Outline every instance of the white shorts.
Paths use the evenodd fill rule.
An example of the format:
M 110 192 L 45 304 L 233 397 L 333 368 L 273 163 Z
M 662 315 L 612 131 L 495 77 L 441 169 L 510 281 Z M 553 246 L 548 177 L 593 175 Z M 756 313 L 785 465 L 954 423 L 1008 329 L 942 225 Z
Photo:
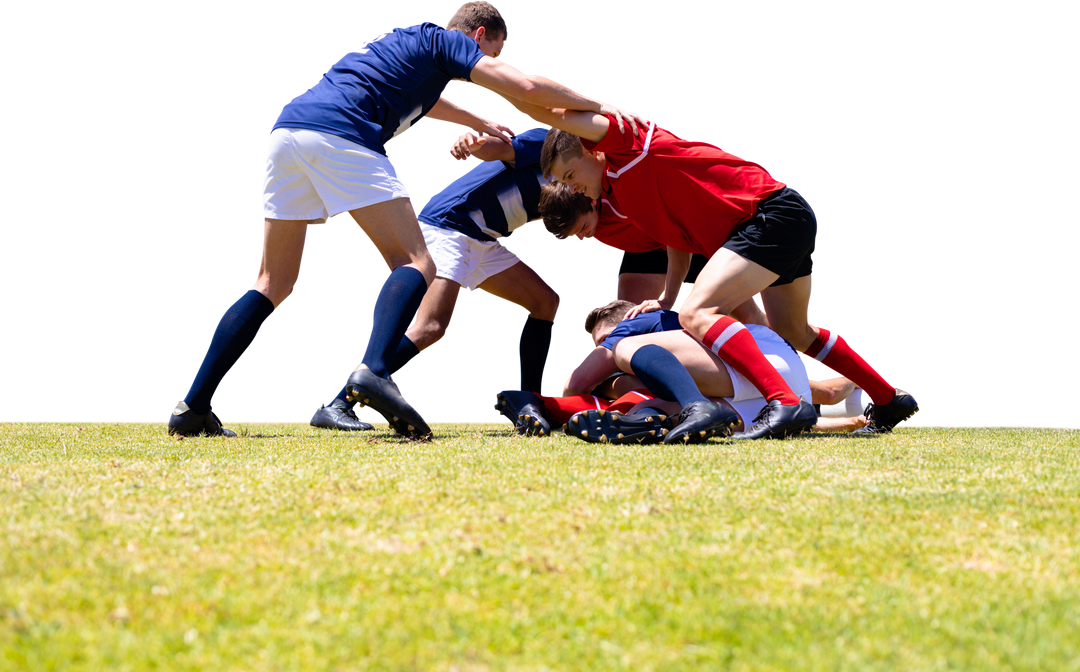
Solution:
M 398 198 L 408 198 L 408 194 L 387 157 L 348 140 L 321 132 L 301 129 L 279 128 L 271 132 L 264 190 L 264 217 L 268 219 L 325 221 L 336 214 Z
M 436 275 L 453 281 L 464 287 L 474 290 L 487 279 L 510 268 L 520 261 L 516 255 L 496 241 L 487 242 L 477 240 L 457 231 L 439 228 L 420 221 L 420 225 L 428 250 L 432 257 L 436 266 Z
M 805 366 L 800 357 L 786 341 L 773 331 L 763 326 L 748 324 L 746 327 L 751 333 L 765 357 L 779 372 L 796 395 L 812 404 L 812 399 L 808 376 Z M 755 417 L 765 405 L 765 401 L 756 387 L 748 380 L 725 362 L 724 364 L 731 378 L 735 396 L 725 399 L 740 416 L 746 428 L 750 427 Z

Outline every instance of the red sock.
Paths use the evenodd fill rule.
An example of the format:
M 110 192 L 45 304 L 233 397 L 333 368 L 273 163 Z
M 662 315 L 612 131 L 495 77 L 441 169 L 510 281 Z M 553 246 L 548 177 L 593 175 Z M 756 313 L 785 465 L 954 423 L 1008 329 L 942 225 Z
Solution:
M 749 332 L 742 323 L 724 315 L 710 327 L 702 341 L 705 346 L 709 348 L 721 359 L 750 381 L 762 394 L 767 401 L 779 400 L 783 405 L 794 405 L 799 403 L 799 398 L 776 369 L 765 357 Z
M 623 395 L 611 403 L 607 410 L 625 414 L 634 406 L 643 401 L 646 401 L 655 398 L 646 390 L 632 391 Z
M 812 344 L 805 350 L 805 354 L 816 359 L 853 382 L 870 396 L 875 405 L 884 405 L 892 401 L 895 395 L 895 388 L 889 384 L 852 349 L 848 346 L 843 338 L 820 327 L 818 336 Z
M 581 411 L 594 409 L 607 410 L 611 402 L 592 395 L 576 395 L 567 397 L 542 397 L 550 421 L 554 424 L 565 424 L 573 414 Z
M 642 401 L 654 398 L 645 390 L 628 392 L 613 402 L 591 395 L 578 395 L 566 397 L 542 397 L 549 419 L 554 423 L 566 423 L 575 413 L 586 410 L 610 410 L 625 413 L 631 408 Z

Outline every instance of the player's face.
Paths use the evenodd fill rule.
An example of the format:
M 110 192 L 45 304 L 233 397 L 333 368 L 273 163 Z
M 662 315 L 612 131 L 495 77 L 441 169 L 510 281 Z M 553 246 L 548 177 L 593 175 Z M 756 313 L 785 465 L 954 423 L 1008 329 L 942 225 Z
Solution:
M 591 238 L 595 233 L 598 222 L 598 203 L 594 200 L 592 204 L 592 209 L 579 217 L 570 231 L 567 237 L 571 235 L 575 236 L 579 239 Z
M 593 333 L 594 346 L 597 347 L 604 341 L 614 328 L 612 324 L 598 329 Z
M 600 198 L 601 192 L 603 169 L 603 163 L 593 152 L 584 152 L 582 156 L 565 161 L 560 158 L 555 160 L 552 165 L 551 174 L 554 179 L 565 184 L 575 193 L 582 193 L 593 199 Z
M 482 52 L 489 57 L 496 58 L 502 53 L 504 45 L 504 38 L 501 36 L 493 40 L 488 38 L 485 28 L 481 27 L 477 29 L 475 38 Z

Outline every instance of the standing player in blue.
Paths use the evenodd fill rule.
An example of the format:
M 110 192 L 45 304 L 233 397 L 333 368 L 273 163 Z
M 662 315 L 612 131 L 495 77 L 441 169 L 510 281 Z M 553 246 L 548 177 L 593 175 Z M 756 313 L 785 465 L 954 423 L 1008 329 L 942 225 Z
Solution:
M 539 394 L 551 337 L 552 326 L 560 297 L 534 271 L 498 242 L 522 225 L 540 218 L 539 206 L 541 187 L 546 182 L 540 169 L 540 153 L 548 129 L 539 127 L 513 137 L 509 144 L 496 137 L 465 134 L 455 143 L 452 153 L 461 160 L 471 155 L 484 161 L 429 200 L 419 216 L 421 230 L 436 267 L 436 275 L 422 301 L 414 321 L 400 341 L 388 371 L 393 374 L 420 352 L 441 339 L 450 323 L 460 288 L 481 289 L 520 306 L 530 311 L 520 337 L 521 389 Z M 355 416 L 346 388 L 327 406 L 320 408 L 311 419 L 312 426 L 356 431 L 372 428 Z
M 623 120 L 623 113 L 544 78 L 524 74 L 497 60 L 508 31 L 499 11 L 483 1 L 463 4 L 445 29 L 429 22 L 381 35 L 334 65 L 317 84 L 284 107 L 271 134 L 264 195 L 264 248 L 257 282 L 223 315 L 191 389 L 169 417 L 169 433 L 181 435 L 235 435 L 222 427 L 211 407 L 211 398 L 221 380 L 250 344 L 265 318 L 289 295 L 298 276 L 307 226 L 347 211 L 381 252 L 391 271 L 376 301 L 372 332 L 361 364 L 346 381 L 347 394 L 378 410 L 397 432 L 412 439 L 431 435 L 422 417 L 407 403 L 389 377 L 388 368 L 405 331 L 436 272 L 406 191 L 386 156 L 384 144 L 426 115 L 508 139 L 505 127 L 489 123 L 441 98 L 443 89 L 452 78 L 471 81 L 508 97 L 546 107 L 592 110 Z M 637 133 L 636 116 L 629 123 Z

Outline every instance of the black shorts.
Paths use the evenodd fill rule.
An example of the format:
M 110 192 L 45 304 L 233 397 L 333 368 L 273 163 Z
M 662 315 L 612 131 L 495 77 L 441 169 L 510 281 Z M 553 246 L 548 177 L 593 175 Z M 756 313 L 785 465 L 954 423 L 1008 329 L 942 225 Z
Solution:
M 626 273 L 667 274 L 667 250 L 662 248 L 653 251 L 638 253 L 625 252 L 619 271 L 620 275 Z M 693 254 L 691 260 L 691 264 L 685 282 L 691 283 L 695 282 L 700 271 L 708 261 L 708 257 L 698 254 Z
M 795 190 L 785 187 L 758 204 L 755 216 L 737 226 L 723 247 L 781 276 L 772 286 L 788 284 L 799 278 L 812 275 L 812 253 L 815 247 L 816 227 L 816 218 L 809 204 Z

